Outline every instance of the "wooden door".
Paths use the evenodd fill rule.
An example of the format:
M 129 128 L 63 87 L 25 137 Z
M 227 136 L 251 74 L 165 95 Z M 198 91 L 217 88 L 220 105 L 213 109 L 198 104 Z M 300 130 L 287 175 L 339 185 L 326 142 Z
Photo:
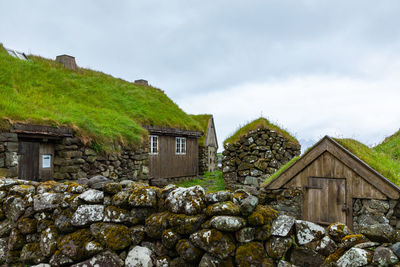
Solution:
M 37 142 L 20 141 L 19 144 L 18 155 L 19 153 L 19 178 L 26 180 L 39 181 L 39 152 L 40 144 Z
M 39 155 L 39 177 L 40 181 L 49 180 L 53 179 L 53 170 L 54 150 L 54 145 L 50 143 L 42 143 L 40 144 Z
M 305 204 L 308 207 L 305 209 L 304 219 L 313 222 L 324 225 L 328 225 L 335 222 L 347 223 L 346 216 L 349 208 L 346 205 L 346 179 L 312 177 L 308 177 L 308 184 L 305 188 Z

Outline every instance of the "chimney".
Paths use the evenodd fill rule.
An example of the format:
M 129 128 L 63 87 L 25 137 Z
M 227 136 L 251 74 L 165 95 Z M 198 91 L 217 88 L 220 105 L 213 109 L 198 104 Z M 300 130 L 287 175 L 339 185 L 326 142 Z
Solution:
M 79 69 L 78 68 L 74 57 L 67 55 L 60 55 L 56 57 L 56 61 L 63 64 L 66 69 L 75 70 Z
M 148 86 L 148 81 L 143 79 L 138 79 L 140 80 L 135 80 L 134 82 L 135 84 Z

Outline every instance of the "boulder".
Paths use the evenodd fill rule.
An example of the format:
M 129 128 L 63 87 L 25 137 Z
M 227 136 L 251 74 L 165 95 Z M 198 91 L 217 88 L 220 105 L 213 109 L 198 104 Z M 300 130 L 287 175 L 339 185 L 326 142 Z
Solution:
M 272 222 L 271 234 L 277 236 L 285 237 L 286 236 L 289 234 L 295 222 L 295 218 L 291 216 L 284 215 L 280 215 L 279 217 Z
M 273 261 L 270 259 L 265 257 L 265 252 L 262 243 L 256 242 L 250 242 L 239 246 L 236 250 L 235 257 L 235 261 L 238 267 L 256 266 L 265 267 L 269 266 L 273 266 Z
M 181 241 L 180 239 L 176 245 L 176 250 L 182 259 L 184 259 L 186 262 L 195 263 L 199 262 L 202 257 L 204 253 L 202 250 L 194 246 L 190 241 L 186 239 L 182 239 Z
M 339 242 L 340 242 L 342 238 L 352 233 L 350 229 L 344 224 L 339 222 L 337 222 L 328 226 L 327 231 L 327 233 L 334 241 Z
M 58 207 L 61 203 L 63 199 L 64 195 L 60 193 L 49 193 L 45 192 L 47 193 L 39 194 L 34 196 L 34 203 L 33 207 L 36 212 L 41 211 L 49 210 L 53 210 Z
M 234 232 L 242 228 L 246 225 L 246 220 L 240 217 L 234 216 L 216 216 L 212 218 L 210 222 L 211 226 L 221 231 L 228 232 Z
M 168 222 L 171 227 L 176 233 L 184 235 L 193 233 L 199 229 L 204 221 L 206 220 L 206 216 L 203 214 L 196 215 L 174 214 L 170 214 L 168 217 Z
M 42 254 L 46 257 L 48 257 L 52 255 L 57 249 L 57 243 L 58 233 L 55 227 L 56 226 L 51 226 L 42 231 L 40 239 L 40 249 Z
M 232 199 L 232 193 L 229 191 L 219 191 L 217 192 L 211 193 L 207 193 L 205 197 L 206 197 L 206 199 L 207 203 L 211 204 L 213 203 L 229 201 Z
M 20 232 L 25 235 L 28 234 L 36 232 L 37 227 L 36 229 L 37 223 L 35 219 L 23 217 L 19 219 L 17 223 L 17 227 Z
M 386 224 L 374 224 L 376 225 L 371 225 L 361 229 L 361 233 L 367 237 L 370 240 L 374 242 L 393 242 L 394 240 L 395 231 L 394 230 L 390 225 Z
M 104 193 L 101 191 L 93 189 L 90 189 L 80 194 L 78 197 L 88 203 L 100 203 L 103 201 L 104 197 Z
M 8 237 L 10 233 L 12 228 L 14 227 L 14 223 L 11 221 L 7 219 L 0 222 L 0 238 L 3 237 Z
M 49 263 L 52 265 L 56 265 L 61 266 L 60 262 L 70 263 L 70 260 L 78 261 L 83 260 L 86 256 L 87 252 L 85 249 L 85 244 L 93 240 L 92 239 L 91 232 L 87 229 L 82 229 L 73 233 L 65 235 L 66 236 L 62 237 L 58 244 L 58 247 L 62 255 L 60 255 L 56 252 L 53 256 L 53 261 L 58 264 Z
M 240 213 L 244 216 L 249 216 L 255 209 L 259 202 L 257 197 L 251 195 L 247 197 L 242 201 L 241 200 L 240 209 Z
M 130 228 L 130 231 L 132 246 L 135 246 L 139 244 L 144 240 L 145 236 L 145 227 L 141 225 L 139 225 Z
M 6 261 L 6 257 L 8 250 L 7 245 L 8 247 L 8 238 L 0 238 L 0 264 L 2 264 Z
M 131 244 L 131 240 L 130 236 L 131 232 L 125 225 L 109 223 L 105 223 L 99 222 L 101 223 L 95 223 L 90 226 L 90 230 L 93 237 L 95 237 L 98 242 L 104 246 L 110 249 L 115 251 L 117 250 L 121 250 L 127 247 Z
M 392 251 L 393 251 L 398 258 L 400 258 L 400 242 L 397 242 L 391 246 Z
M 20 258 L 21 261 L 28 264 L 33 264 L 31 263 L 37 264 L 43 262 L 45 259 L 45 257 L 41 254 L 40 245 L 39 243 L 28 243 L 26 244 L 25 244 L 21 251 Z
M 70 266 L 73 262 L 74 261 L 70 258 L 62 254 L 60 250 L 57 250 L 51 257 L 49 262 L 51 266 Z
M 119 223 L 130 222 L 135 223 L 135 219 L 131 218 L 130 213 L 128 210 L 123 209 L 113 206 L 108 206 L 105 208 L 104 217 L 104 222 L 110 222 Z
M 24 246 L 25 242 L 24 236 L 15 228 L 14 227 L 11 231 L 8 241 L 8 250 L 18 250 L 20 249 Z
M 368 258 L 372 257 L 371 256 L 370 253 L 365 250 L 358 248 L 351 248 L 342 256 L 341 256 L 337 262 L 337 266 L 340 267 L 350 267 L 363 266 L 368 264 Z
M 206 215 L 212 217 L 210 216 L 223 215 L 231 215 L 236 216 L 234 215 L 239 215 L 240 211 L 240 210 L 239 206 L 235 204 L 231 201 L 228 201 L 224 202 L 218 202 L 214 204 L 209 205 L 206 210 Z
M 74 226 L 72 224 L 72 217 L 74 213 L 72 210 L 73 209 L 64 209 L 55 219 L 54 224 L 60 232 L 64 233 L 68 233 L 73 231 L 74 230 Z
M 119 183 L 112 182 L 104 184 L 102 188 L 104 192 L 112 195 L 117 193 L 121 191 L 122 189 L 122 185 Z
M 26 195 L 31 194 L 35 194 L 35 192 L 36 190 L 34 186 L 30 185 L 15 185 L 10 188 L 9 193 L 11 195 L 18 195 L 23 197 Z
M 105 251 L 85 261 L 72 265 L 70 266 L 73 267 L 99 267 L 103 266 L 112 267 L 122 267 L 124 266 L 124 262 L 113 252 L 109 251 Z
M 152 256 L 153 258 L 153 252 L 149 249 L 145 247 L 139 246 L 134 246 L 129 252 L 125 260 L 125 266 L 128 267 L 152 267 L 153 265 Z
M 248 218 L 248 221 L 251 226 L 260 226 L 266 224 L 271 224 L 273 220 L 277 218 L 278 214 L 278 212 L 267 205 L 261 206 L 263 205 L 258 205 Z
M 372 261 L 373 265 L 382 267 L 391 266 L 399 262 L 399 260 L 398 258 L 393 252 L 390 248 L 385 247 L 381 246 L 382 247 L 377 247 L 374 251 L 373 257 Z
M 253 241 L 255 238 L 256 231 L 255 228 L 249 227 L 245 227 L 247 228 L 243 228 L 236 232 L 235 237 L 236 235 L 236 240 L 241 243 L 244 243 Z
M 162 243 L 167 249 L 174 249 L 177 243 L 181 238 L 181 236 L 170 229 L 168 229 L 163 232 L 161 237 Z
M 91 223 L 102 221 L 104 216 L 104 206 L 102 205 L 82 205 L 78 207 L 78 208 L 75 212 L 72 217 L 71 224 L 75 226 L 82 226 L 87 225 Z
M 159 239 L 160 239 L 163 231 L 168 228 L 168 219 L 169 213 L 167 212 L 163 212 L 159 213 L 155 213 L 146 218 L 145 223 L 145 230 L 147 235 L 152 238 Z
M 326 257 L 333 253 L 337 248 L 335 241 L 334 241 L 328 236 L 324 236 L 319 242 L 315 250 L 320 254 Z
M 322 227 L 314 223 L 306 221 L 300 220 L 296 220 L 295 222 L 296 234 L 297 241 L 299 245 L 304 245 L 311 242 L 321 238 L 325 235 L 325 229 Z
M 286 253 L 290 248 L 292 244 L 292 239 L 289 237 L 271 237 L 266 243 L 265 247 L 268 254 L 271 258 L 278 260 L 285 256 Z
M 206 251 L 210 254 L 220 259 L 224 259 L 228 257 L 234 253 L 235 249 L 235 243 L 231 240 L 230 236 L 219 231 L 214 229 L 204 229 L 190 235 L 190 240 L 193 244 L 202 249 Z
M 98 175 L 89 179 L 88 184 L 89 187 L 93 189 L 102 189 L 103 186 L 108 183 L 112 181 L 104 176 Z
M 24 200 L 22 198 L 15 196 L 10 196 L 4 199 L 3 206 L 5 214 L 6 217 L 13 222 L 16 222 L 24 213 L 26 208 L 26 204 Z
M 153 207 L 157 206 L 157 202 L 158 198 L 157 195 L 162 193 L 161 192 L 159 188 L 153 187 L 135 185 L 130 196 L 128 201 L 131 206 L 134 207 Z
M 199 186 L 194 186 L 187 188 L 182 188 L 180 187 L 170 192 L 168 196 L 165 201 L 165 205 L 170 212 L 177 213 L 183 213 L 187 215 L 194 215 L 200 213 L 205 207 L 205 192 L 203 188 Z
M 291 249 L 290 255 L 289 262 L 294 263 L 299 266 L 323 266 L 324 261 L 324 257 L 320 255 L 316 252 L 309 248 L 305 247 L 295 247 Z
M 281 259 L 278 263 L 277 267 L 296 267 L 296 265 L 294 265 L 286 261 L 282 260 Z

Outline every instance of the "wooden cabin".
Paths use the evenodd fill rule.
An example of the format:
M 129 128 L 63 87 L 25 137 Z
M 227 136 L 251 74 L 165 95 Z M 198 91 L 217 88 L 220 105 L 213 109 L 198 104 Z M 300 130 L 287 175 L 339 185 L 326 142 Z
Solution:
M 149 180 L 188 177 L 198 176 L 198 138 L 204 133 L 196 131 L 191 131 L 169 128 L 149 126 L 144 126 L 148 131 L 150 136 L 149 153 Z
M 369 199 L 388 201 L 393 200 L 398 201 L 400 194 L 400 188 L 387 179 L 333 139 L 327 136 L 325 136 L 302 156 L 273 180 L 266 185 L 266 189 L 279 189 L 300 188 L 303 193 L 302 219 L 314 222 L 323 225 L 328 225 L 335 222 L 341 222 L 353 227 L 353 203 L 358 199 L 362 200 Z

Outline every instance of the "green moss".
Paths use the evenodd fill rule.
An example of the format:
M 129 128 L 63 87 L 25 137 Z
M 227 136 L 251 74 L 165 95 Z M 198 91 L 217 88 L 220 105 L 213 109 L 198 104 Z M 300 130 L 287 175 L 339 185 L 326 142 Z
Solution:
M 199 185 L 203 187 L 208 193 L 211 192 L 215 192 L 225 190 L 225 182 L 223 178 L 222 173 L 221 171 L 209 172 L 208 171 L 200 178 L 196 178 L 192 180 L 179 183 L 176 184 L 177 186 L 182 187 L 191 187 L 197 185 Z
M 149 86 L 134 84 L 97 71 L 80 68 L 76 71 L 67 70 L 60 64 L 54 61 L 31 55 L 29 61 L 23 61 L 12 57 L 0 46 L 0 127 L 9 127 L 10 122 L 23 122 L 54 126 L 62 125 L 72 127 L 81 138 L 85 141 L 91 142 L 106 150 L 116 149 L 116 144 L 134 146 L 146 139 L 147 131 L 140 126 L 147 125 L 178 128 L 186 130 L 200 130 L 199 124 L 176 105 L 162 90 Z
M 252 214 L 248 217 L 248 221 L 250 225 L 254 226 L 258 226 L 271 223 L 272 221 L 278 217 L 278 212 L 267 205 L 263 206 L 262 205 L 258 205 Z
M 247 135 L 249 131 L 260 129 L 267 129 L 272 130 L 276 132 L 281 135 L 288 140 L 289 143 L 299 146 L 299 143 L 296 138 L 292 136 L 289 132 L 272 123 L 265 118 L 261 117 L 257 119 L 252 121 L 241 127 L 233 134 L 224 141 L 224 145 L 230 143 L 228 144 L 232 144 L 240 140 L 240 138 Z
M 236 251 L 235 260 L 237 265 L 241 267 L 262 266 L 270 266 L 265 263 L 263 262 L 269 262 L 265 255 L 266 255 L 264 248 L 262 244 L 257 242 L 249 242 L 238 247 Z
M 92 224 L 91 228 L 97 228 L 96 231 L 92 231 L 94 234 L 96 239 L 104 246 L 112 250 L 117 251 L 121 250 L 129 246 L 131 243 L 130 233 L 129 228 L 123 225 L 116 224 L 102 223 L 97 223 L 93 225 Z
M 206 218 L 204 214 L 198 215 L 191 215 L 179 214 L 169 213 L 168 217 L 168 221 L 170 225 L 175 232 L 179 234 L 190 234 L 198 230 L 199 229 Z
M 375 147 L 374 148 L 375 151 L 384 153 L 389 155 L 395 160 L 400 160 L 400 130 L 393 134 L 394 135 L 388 137 L 381 143 Z

